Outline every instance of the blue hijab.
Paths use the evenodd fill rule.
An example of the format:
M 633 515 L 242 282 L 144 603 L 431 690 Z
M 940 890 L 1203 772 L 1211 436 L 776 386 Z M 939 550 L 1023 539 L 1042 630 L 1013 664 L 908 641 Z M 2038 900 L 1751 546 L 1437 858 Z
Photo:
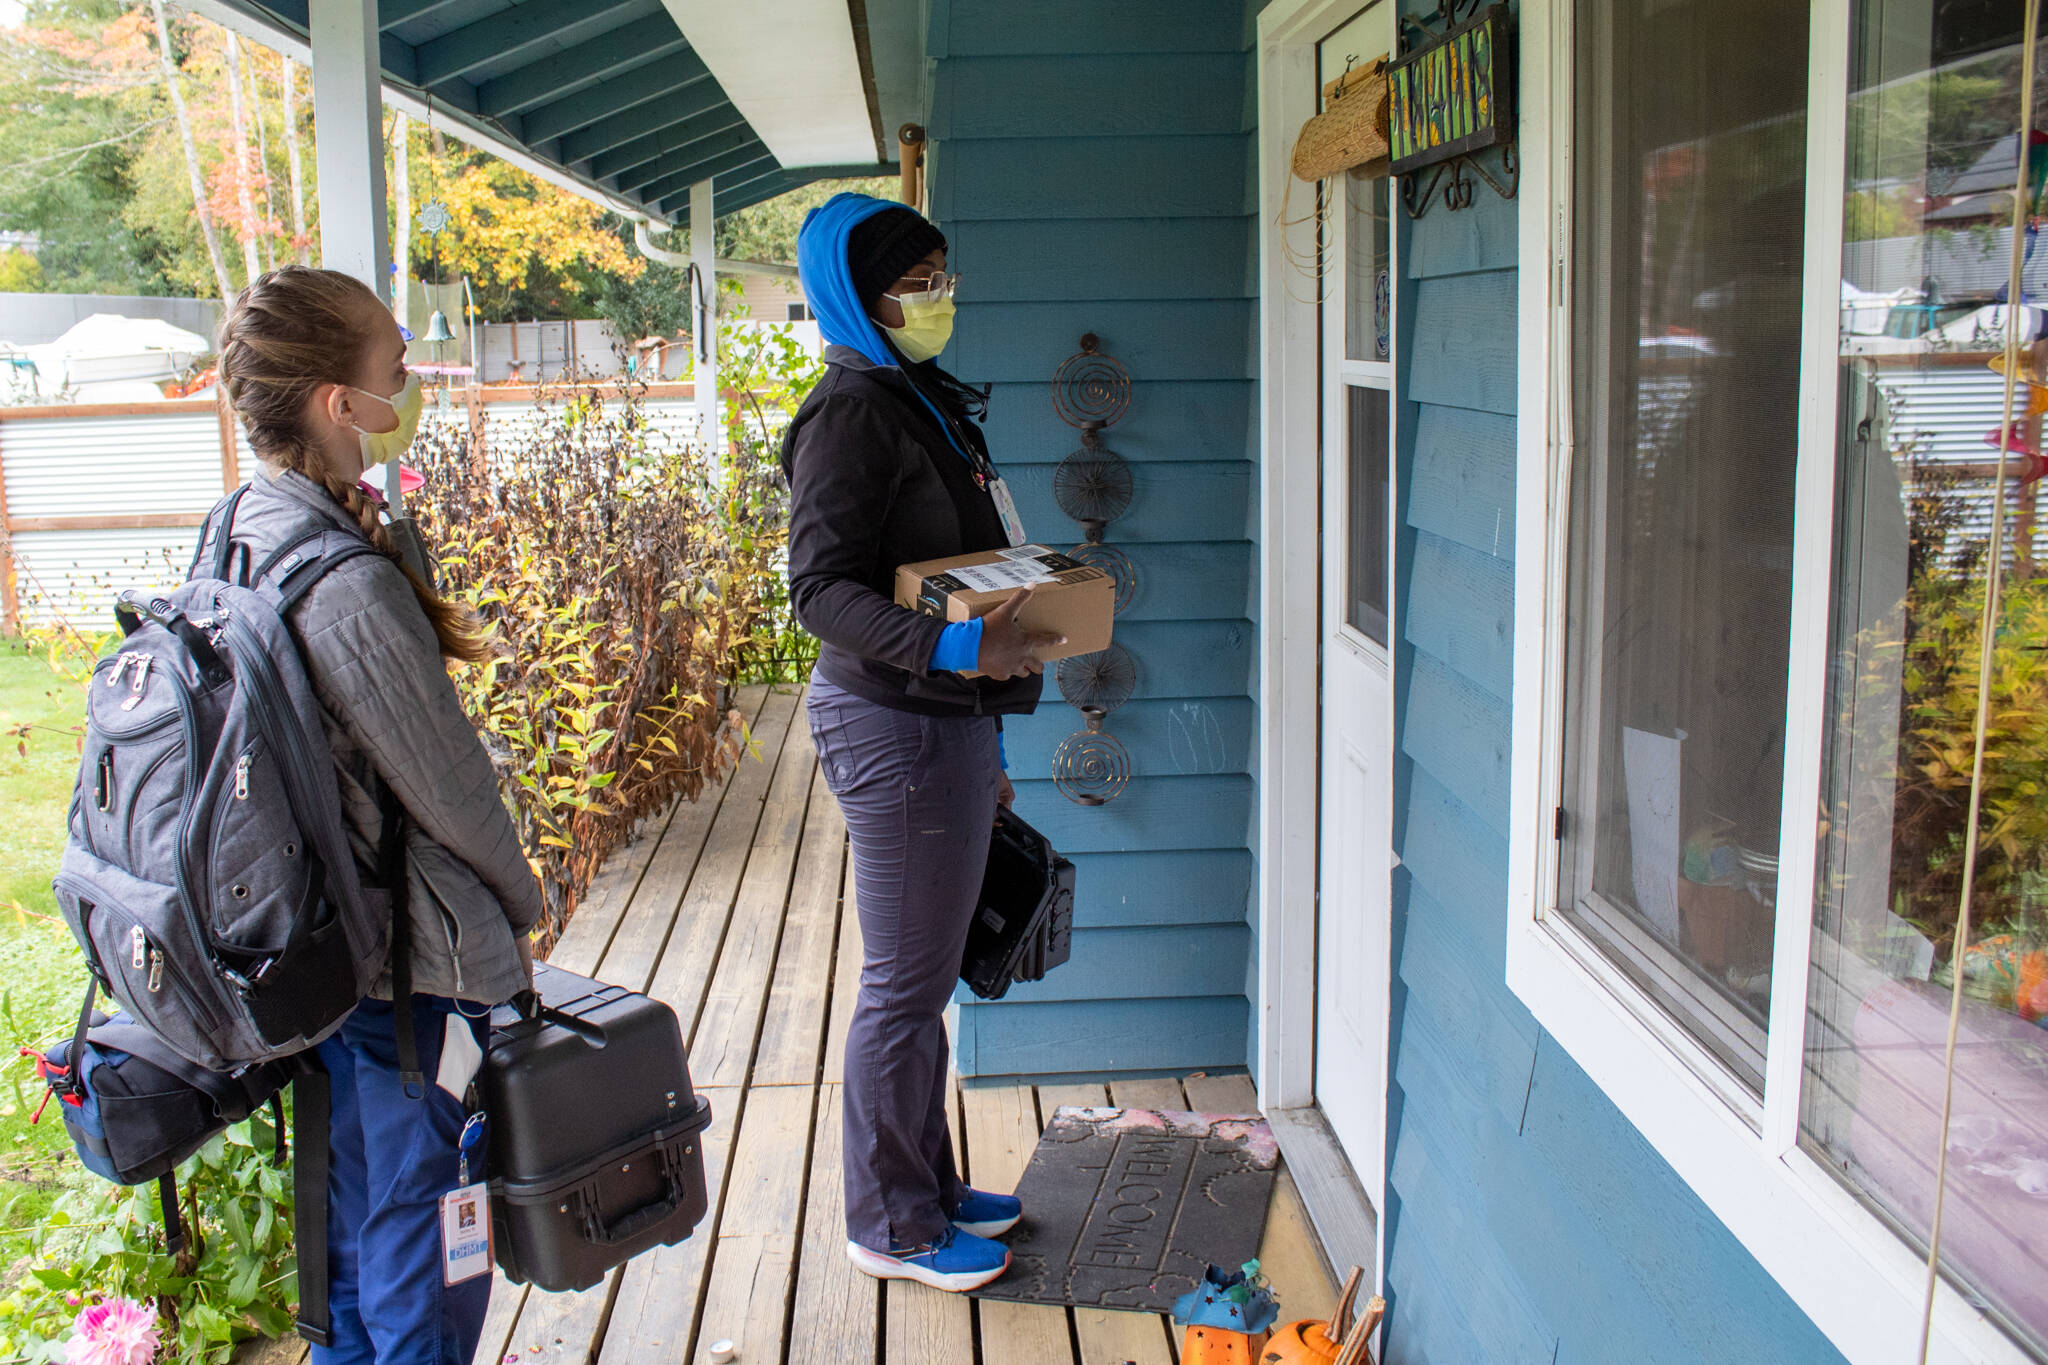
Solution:
M 798 267 L 804 295 L 827 343 L 852 348 L 878 367 L 900 367 L 901 362 L 863 306 L 852 284 L 848 262 L 848 239 L 855 226 L 879 213 L 906 207 L 901 204 L 851 192 L 841 192 L 806 216 L 798 238 Z
M 971 464 L 975 463 L 954 432 L 953 425 L 928 397 L 865 309 L 852 283 L 848 261 L 848 239 L 855 226 L 881 212 L 908 207 L 900 203 L 843 191 L 809 212 L 799 232 L 798 261 L 801 288 L 826 343 L 852 348 L 878 367 L 903 369 L 912 389 L 937 422 L 950 445 Z

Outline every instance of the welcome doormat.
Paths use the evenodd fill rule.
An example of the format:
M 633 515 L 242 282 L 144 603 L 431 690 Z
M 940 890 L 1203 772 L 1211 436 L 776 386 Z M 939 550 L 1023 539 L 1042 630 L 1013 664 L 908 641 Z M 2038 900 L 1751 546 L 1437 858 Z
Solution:
M 1263 1117 L 1120 1108 L 1061 1108 L 1055 1112 L 1018 1186 L 1025 1218 L 1005 1240 L 1012 1250 L 1012 1267 L 1003 1277 L 975 1292 L 979 1297 L 1168 1313 L 1177 1298 L 1199 1285 L 1209 1264 L 1234 1268 L 1258 1254 L 1279 1158 L 1277 1142 Z

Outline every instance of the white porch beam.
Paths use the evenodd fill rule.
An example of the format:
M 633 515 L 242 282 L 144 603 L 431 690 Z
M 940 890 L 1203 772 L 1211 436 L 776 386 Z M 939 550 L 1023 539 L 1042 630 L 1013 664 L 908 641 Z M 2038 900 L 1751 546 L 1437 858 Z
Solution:
M 309 22 L 323 266 L 361 278 L 381 300 L 389 298 L 391 251 L 386 206 L 380 60 L 380 36 L 377 0 L 309 0 Z M 386 465 L 383 483 L 391 520 L 404 517 L 399 464 L 395 458 Z
M 708 178 L 689 187 L 692 326 L 695 360 L 693 382 L 697 435 L 707 449 L 713 448 L 721 437 L 718 383 L 718 295 L 713 184 Z
M 784 168 L 881 160 L 880 132 L 871 118 L 849 10 L 844 0 L 778 0 L 773 6 L 737 5 L 728 0 L 663 0 L 668 11 L 690 45 L 701 56 L 728 97 Z
M 391 256 L 386 204 L 377 0 L 309 0 L 309 19 L 323 266 L 357 276 L 382 298 L 387 297 Z

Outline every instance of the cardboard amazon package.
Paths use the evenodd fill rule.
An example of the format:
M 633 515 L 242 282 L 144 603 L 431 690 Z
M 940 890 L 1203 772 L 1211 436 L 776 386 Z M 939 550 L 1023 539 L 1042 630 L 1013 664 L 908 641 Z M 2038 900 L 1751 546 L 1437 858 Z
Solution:
M 1024 629 L 1066 636 L 1065 645 L 1047 647 L 1042 656 L 1048 661 L 1105 650 L 1111 641 L 1116 583 L 1108 573 L 1040 545 L 1033 544 L 899 566 L 895 576 L 896 603 L 949 622 L 963 622 L 986 614 L 1023 587 L 1032 587 L 1033 595 L 1018 619 Z

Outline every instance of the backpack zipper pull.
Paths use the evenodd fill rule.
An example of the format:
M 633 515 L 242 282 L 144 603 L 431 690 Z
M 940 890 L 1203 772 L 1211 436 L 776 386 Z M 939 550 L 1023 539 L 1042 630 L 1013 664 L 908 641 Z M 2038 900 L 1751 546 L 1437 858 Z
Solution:
M 165 956 L 161 950 L 152 948 L 149 954 L 149 971 L 147 985 L 149 992 L 158 994 L 162 985 L 164 970 Z
M 126 652 L 118 654 L 113 668 L 109 671 L 105 685 L 110 689 L 117 687 L 124 671 L 133 656 Z
M 130 940 L 132 969 L 140 971 L 147 965 L 148 945 L 143 929 L 138 925 L 131 928 Z
M 137 655 L 132 687 L 131 696 L 122 703 L 121 709 L 125 711 L 133 710 L 143 699 L 144 688 L 153 656 L 145 653 Z
M 234 796 L 238 801 L 247 799 L 249 790 L 249 776 L 252 758 L 250 754 L 245 753 L 238 759 L 235 770 L 234 787 Z
M 97 809 L 103 813 L 110 811 L 113 799 L 112 762 L 111 749 L 101 751 L 97 763 L 97 779 L 96 802 Z

